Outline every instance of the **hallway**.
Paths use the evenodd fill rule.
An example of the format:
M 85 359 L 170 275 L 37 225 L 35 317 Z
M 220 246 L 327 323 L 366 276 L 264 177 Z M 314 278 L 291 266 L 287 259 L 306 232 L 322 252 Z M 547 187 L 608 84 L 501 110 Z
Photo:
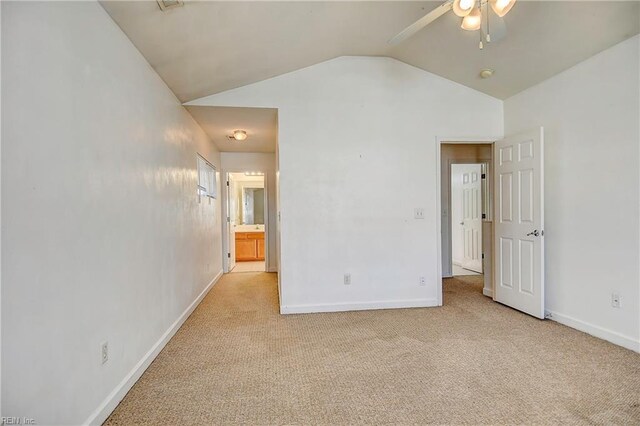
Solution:
M 481 276 L 468 276 L 445 280 L 445 307 L 439 308 L 387 310 L 279 316 L 276 275 L 264 273 L 225 274 L 108 419 L 106 425 L 155 424 L 327 424 L 416 423 L 533 424 L 568 422 L 580 424 L 599 423 L 640 423 L 640 355 L 550 321 L 537 320 L 491 301 L 481 294 Z

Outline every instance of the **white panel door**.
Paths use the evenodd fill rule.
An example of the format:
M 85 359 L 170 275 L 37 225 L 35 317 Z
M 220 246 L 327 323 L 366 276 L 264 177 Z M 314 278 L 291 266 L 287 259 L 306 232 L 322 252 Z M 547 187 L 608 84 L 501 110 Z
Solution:
M 543 153 L 543 128 L 532 132 L 510 137 L 495 143 L 495 197 L 496 201 L 495 218 L 494 250 L 495 268 L 494 280 L 495 300 L 538 318 L 544 318 L 544 240 Z
M 481 166 L 477 164 L 477 170 L 471 170 L 463 173 L 463 183 L 462 187 L 463 203 L 463 219 L 462 223 L 463 233 L 463 254 L 462 267 L 482 274 L 482 237 L 481 170 Z

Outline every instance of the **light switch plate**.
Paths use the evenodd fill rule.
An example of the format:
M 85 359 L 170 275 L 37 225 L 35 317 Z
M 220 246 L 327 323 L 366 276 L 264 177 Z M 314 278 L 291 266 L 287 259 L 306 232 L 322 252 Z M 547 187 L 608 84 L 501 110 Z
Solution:
M 424 208 L 415 208 L 414 213 L 414 218 L 417 219 L 424 219 Z

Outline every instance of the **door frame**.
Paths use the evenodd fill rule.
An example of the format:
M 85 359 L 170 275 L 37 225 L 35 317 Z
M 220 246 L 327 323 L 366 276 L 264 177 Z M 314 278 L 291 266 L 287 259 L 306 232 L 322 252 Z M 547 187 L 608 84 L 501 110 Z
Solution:
M 485 144 L 492 145 L 492 152 L 494 142 L 503 138 L 501 137 L 444 137 L 436 136 L 436 143 L 435 167 L 436 171 L 436 198 L 435 209 L 436 217 L 437 263 L 437 306 L 443 306 L 443 296 L 442 279 L 444 278 L 442 274 L 442 211 L 441 166 L 441 150 L 443 144 Z M 493 271 L 494 266 L 492 261 L 491 267 Z M 495 158 L 495 152 L 491 156 Z M 451 215 L 449 210 L 449 221 Z M 492 211 L 494 210 L 494 206 L 492 206 Z
M 226 192 L 224 190 L 226 199 L 225 206 L 225 211 L 223 223 L 223 248 L 226 243 L 226 250 L 223 250 L 223 272 L 227 273 L 232 270 L 231 265 L 231 237 L 230 219 L 231 201 L 229 196 L 230 192 L 230 172 L 225 172 L 224 175 Z M 237 262 L 234 255 L 234 267 Z
M 262 170 L 247 170 L 243 168 L 232 168 L 223 170 L 224 178 L 224 184 L 226 187 L 230 173 L 237 173 L 258 172 L 263 174 L 264 186 L 264 198 L 265 218 L 264 222 L 265 234 L 265 270 L 267 272 L 271 254 L 268 245 L 269 239 L 269 201 L 268 203 L 269 193 L 267 172 Z M 230 214 L 230 201 L 228 197 L 228 188 L 223 191 L 225 199 L 224 206 L 224 214 L 222 222 L 223 256 L 223 273 L 229 273 L 229 263 L 230 243 L 229 239 L 230 233 L 229 222 Z

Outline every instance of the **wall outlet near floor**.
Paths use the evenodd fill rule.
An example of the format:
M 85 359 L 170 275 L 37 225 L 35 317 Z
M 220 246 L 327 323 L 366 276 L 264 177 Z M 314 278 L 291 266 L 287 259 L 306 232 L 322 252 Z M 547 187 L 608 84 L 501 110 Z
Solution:
M 424 219 L 425 217 L 425 215 L 424 208 L 415 208 L 414 213 L 414 218 L 417 219 Z
M 419 278 L 419 285 L 422 286 L 426 286 L 426 277 L 422 276 L 420 277 Z
M 103 342 L 101 345 L 101 363 L 104 365 L 108 360 L 108 342 Z
M 620 308 L 621 306 L 621 296 L 617 293 L 612 293 L 611 296 L 611 306 L 615 308 Z
M 349 273 L 345 273 L 344 276 L 344 285 L 350 285 L 351 283 L 351 274 Z

